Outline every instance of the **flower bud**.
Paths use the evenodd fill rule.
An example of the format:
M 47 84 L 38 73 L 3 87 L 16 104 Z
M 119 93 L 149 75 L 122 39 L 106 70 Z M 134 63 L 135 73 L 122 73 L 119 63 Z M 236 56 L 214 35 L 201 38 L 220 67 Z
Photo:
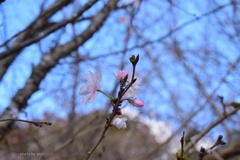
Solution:
M 118 72 L 117 79 L 121 81 L 125 79 L 125 78 L 128 74 L 129 73 L 125 70 L 119 70 Z
M 130 104 L 131 103 L 133 106 L 139 107 L 143 107 L 144 106 L 144 102 L 140 100 L 135 100 L 137 99 L 133 100 L 128 100 Z
M 129 59 L 133 66 L 137 66 L 135 65 L 137 64 L 139 60 L 139 56 L 138 54 L 135 58 L 135 55 L 131 55 L 133 56 L 129 58 Z

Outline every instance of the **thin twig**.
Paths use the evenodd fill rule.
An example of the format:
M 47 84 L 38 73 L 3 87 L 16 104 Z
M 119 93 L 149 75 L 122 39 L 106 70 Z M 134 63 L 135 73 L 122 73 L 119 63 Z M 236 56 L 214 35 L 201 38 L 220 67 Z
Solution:
M 39 121 L 41 122 L 32 121 L 20 119 L 16 119 L 10 118 L 8 119 L 0 119 L 0 122 L 9 121 L 16 121 L 28 123 L 33 124 L 36 126 L 41 127 L 44 125 L 50 125 L 53 123 L 49 122 L 45 122 Z
M 183 134 L 180 140 L 181 144 L 181 150 L 176 153 L 175 156 L 177 159 L 178 160 L 186 160 L 187 157 L 184 153 L 184 149 L 185 135 L 185 131 L 183 131 Z
M 205 147 L 201 147 L 199 155 L 199 160 L 203 160 L 203 159 L 206 155 L 210 154 L 212 150 L 216 147 L 220 145 L 224 145 L 227 143 L 222 140 L 223 136 L 221 135 L 219 135 L 217 140 L 216 141 L 213 145 L 211 145 L 213 146 L 208 149 L 203 148 Z
M 194 139 L 186 146 L 185 150 L 186 154 L 193 146 L 194 145 L 204 136 L 212 129 L 220 123 L 230 116 L 235 114 L 240 109 L 238 108 L 233 108 L 235 109 L 231 111 L 222 116 L 211 124 L 205 129 Z
M 184 143 L 185 139 L 184 141 L 185 136 L 184 138 L 185 134 L 185 131 L 183 131 L 183 135 L 180 141 L 181 143 L 181 157 L 183 157 L 184 153 Z
M 218 96 L 218 97 L 220 100 L 220 102 L 223 108 L 223 114 L 226 115 L 226 105 L 224 103 L 224 98 L 222 96 Z

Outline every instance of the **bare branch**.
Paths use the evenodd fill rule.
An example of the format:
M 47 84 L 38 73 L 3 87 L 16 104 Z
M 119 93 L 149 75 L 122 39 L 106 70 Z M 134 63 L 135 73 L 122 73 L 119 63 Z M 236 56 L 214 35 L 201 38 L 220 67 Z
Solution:
M 9 118 L 11 119 L 0 119 L 0 122 L 9 121 L 16 121 L 28 123 L 36 125 L 34 126 L 42 127 L 42 125 L 50 125 L 53 123 L 49 122 L 45 122 L 39 121 L 41 122 L 32 121 L 20 119 L 13 119 Z
M 20 54 L 22 49 L 27 46 L 39 40 L 40 39 L 34 39 L 30 41 L 27 39 L 30 37 L 34 37 L 33 35 L 37 33 L 38 31 L 44 29 L 42 28 L 47 28 L 50 24 L 48 20 L 49 18 L 61 8 L 70 3 L 73 0 L 61 0 L 57 1 L 47 9 L 40 14 L 38 18 L 34 21 L 24 30 L 15 35 L 13 38 L 17 37 L 17 38 L 10 48 L 7 44 L 12 38 L 4 43 L 3 46 L 7 46 L 7 50 L 1 53 L 0 54 L 0 80 L 2 79 L 8 68 L 12 63 L 16 57 Z M 45 34 L 42 35 L 46 36 Z
M 227 118 L 232 115 L 233 115 L 239 111 L 239 108 L 235 108 L 235 109 L 231 111 L 228 113 L 225 114 L 227 115 L 224 115 L 215 121 L 211 124 L 205 129 L 200 133 L 199 134 L 198 136 L 187 145 L 185 149 L 185 150 L 187 154 L 189 150 L 203 137 L 212 129 L 216 126 L 222 122 Z
M 93 19 L 91 23 L 83 33 L 77 36 L 71 41 L 63 45 L 58 46 L 50 52 L 44 55 L 43 56 L 39 64 L 35 67 L 34 67 L 31 75 L 22 89 L 18 91 L 12 99 L 12 101 L 8 108 L 16 108 L 19 110 L 21 110 L 26 107 L 28 99 L 32 96 L 33 93 L 37 91 L 40 83 L 51 69 L 57 65 L 59 60 L 71 54 L 71 52 L 75 50 L 93 36 L 93 34 L 97 32 L 103 24 L 106 19 L 110 13 L 110 12 L 116 8 L 118 0 L 109 0 L 108 2 L 99 12 Z M 3 137 L 11 128 L 12 124 L 12 123 L 6 123 L 0 127 L 0 130 Z M 6 118 L 10 118 L 9 115 L 9 109 L 6 109 L 1 116 L 1 117 Z

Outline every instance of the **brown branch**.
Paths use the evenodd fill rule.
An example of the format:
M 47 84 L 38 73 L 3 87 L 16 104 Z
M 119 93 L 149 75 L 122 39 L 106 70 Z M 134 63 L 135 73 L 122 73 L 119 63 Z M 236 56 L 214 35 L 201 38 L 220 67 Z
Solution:
M 3 113 L 0 117 L 6 118 L 10 118 L 9 116 L 9 112 L 12 108 L 16 108 L 19 110 L 21 110 L 26 107 L 28 99 L 32 96 L 32 94 L 38 90 L 40 82 L 42 81 L 50 70 L 57 65 L 59 60 L 71 54 L 71 52 L 75 50 L 80 46 L 85 43 L 88 39 L 92 37 L 94 33 L 96 33 L 101 27 L 109 15 L 111 11 L 115 9 L 117 5 L 118 0 L 109 0 L 105 6 L 98 12 L 96 16 L 94 16 L 91 23 L 81 34 L 77 36 L 69 42 L 64 45 L 58 46 L 57 47 L 46 54 L 44 54 L 40 62 L 37 66 L 33 68 L 31 75 L 27 81 L 24 87 L 18 91 L 12 99 L 11 103 Z M 5 136 L 7 132 L 11 129 L 12 123 L 6 123 L 0 127 L 0 133 L 4 136 Z
M 53 123 L 49 122 L 45 122 L 39 121 L 41 122 L 32 121 L 20 119 L 14 119 L 11 118 L 7 119 L 0 119 L 0 122 L 9 121 L 16 121 L 28 123 L 36 125 L 34 126 L 42 127 L 42 125 L 50 125 Z
M 212 129 L 222 122 L 227 118 L 230 117 L 230 116 L 235 114 L 240 109 L 236 108 L 235 109 L 229 112 L 222 116 L 211 124 L 205 129 L 200 133 L 199 134 L 195 139 L 191 140 L 191 142 L 185 147 L 185 151 L 186 153 L 189 152 L 190 149 L 204 136 Z
M 41 26 L 45 23 L 42 23 L 35 21 L 28 27 L 23 31 L 28 32 L 28 28 L 36 28 L 34 25 L 38 25 L 36 24 L 41 23 L 36 27 L 39 28 L 44 28 L 44 30 L 38 33 L 36 33 L 36 30 L 34 30 L 35 32 L 32 34 L 36 34 L 35 36 L 31 37 L 28 39 L 18 43 L 17 45 L 14 45 L 6 51 L 1 53 L 0 55 L 0 59 L 2 59 L 10 54 L 13 54 L 14 52 L 22 50 L 25 47 L 37 42 L 48 35 L 59 29 L 63 27 L 69 23 L 74 23 L 77 19 L 80 16 L 95 3 L 97 2 L 97 0 L 94 0 L 90 1 L 81 8 L 78 12 L 73 14 L 73 16 L 63 21 L 50 25 L 45 26 L 47 27 Z M 45 16 L 47 13 L 43 14 L 41 14 L 39 18 L 44 17 L 45 19 Z M 46 19 L 43 21 L 47 21 Z M 38 21 L 40 21 L 39 19 Z M 49 19 L 49 16 L 48 17 Z
M 37 33 L 38 31 L 48 27 L 50 23 L 48 21 L 49 18 L 60 9 L 70 3 L 73 0 L 58 0 L 58 1 L 50 6 L 49 7 L 49 8 L 44 11 L 24 30 L 15 35 L 13 38 L 17 37 L 17 39 L 13 43 L 10 48 L 7 44 L 11 39 L 10 39 L 1 45 L 3 46 L 4 44 L 7 48 L 7 50 L 3 52 L 0 53 L 0 80 L 1 80 L 9 67 L 15 59 L 21 52 L 22 49 L 27 46 L 26 42 L 28 42 L 29 37 L 34 37 L 33 35 Z
M 4 0 L 0 0 L 0 4 L 6 1 Z
M 16 41 L 11 46 L 19 45 L 17 44 L 22 41 L 24 41 L 22 40 L 28 38 L 29 33 L 30 34 L 33 34 L 32 31 L 37 29 L 42 28 L 47 24 L 42 22 L 47 22 L 50 17 L 62 8 L 72 2 L 72 0 L 58 0 L 46 9 L 47 10 L 41 11 L 41 12 L 39 16 L 23 30 L 19 32 L 10 38 L 0 45 L 0 47 L 7 46 L 8 49 L 8 45 L 7 44 L 15 38 L 17 37 Z M 2 52 L 0 55 L 0 59 L 4 58 L 8 55 L 7 52 Z
M 226 115 L 226 107 L 224 103 L 224 98 L 223 97 L 218 95 L 218 97 L 220 100 L 220 102 L 223 108 L 223 114 Z
M 213 149 L 220 145 L 224 145 L 227 143 L 222 140 L 223 136 L 221 135 L 219 135 L 216 141 L 213 145 L 211 145 L 213 146 L 208 149 L 203 148 L 205 147 L 201 147 L 199 155 L 199 160 L 203 160 L 205 156 L 209 154 L 209 151 L 211 153 Z
M 188 158 L 186 157 L 188 156 L 184 155 L 184 151 L 185 137 L 185 131 L 183 131 L 183 134 L 180 140 L 181 146 L 181 150 L 176 153 L 175 156 L 177 159 L 178 160 L 185 160 Z
M 172 35 L 173 34 L 188 26 L 189 25 L 201 20 L 215 13 L 220 11 L 226 7 L 230 6 L 232 4 L 230 3 L 225 3 L 227 4 L 220 5 L 216 7 L 216 8 L 205 13 L 181 24 L 168 32 L 162 36 L 154 40 L 148 41 L 141 44 L 139 44 L 132 46 L 132 47 L 121 50 L 115 51 L 100 55 L 93 57 L 91 57 L 91 59 L 95 59 L 100 57 L 104 57 L 111 54 L 111 55 L 120 54 L 127 51 L 131 51 L 137 48 L 143 48 L 151 44 L 158 43 L 156 42 L 161 42 Z
M 183 159 L 184 151 L 184 145 L 185 139 L 184 141 L 185 137 L 185 133 L 184 131 L 181 139 L 180 141 L 181 143 L 181 156 Z

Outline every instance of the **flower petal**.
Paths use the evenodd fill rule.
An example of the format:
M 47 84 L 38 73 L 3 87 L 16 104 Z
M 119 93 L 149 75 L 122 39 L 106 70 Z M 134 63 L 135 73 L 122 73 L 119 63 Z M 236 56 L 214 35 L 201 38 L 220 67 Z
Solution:
M 115 116 L 115 117 L 112 122 L 112 125 L 116 126 L 118 129 L 122 129 L 127 128 L 126 121 L 127 121 L 127 117 L 123 117 L 122 115 L 118 116 Z
M 97 72 L 93 73 L 94 72 L 90 72 L 87 74 L 85 74 L 85 77 L 87 80 L 86 84 L 80 89 L 79 94 L 84 95 L 86 96 L 84 96 L 82 101 L 85 103 L 89 102 L 93 102 L 96 96 L 98 88 L 99 90 L 101 86 L 100 83 L 102 75 L 101 72 Z

